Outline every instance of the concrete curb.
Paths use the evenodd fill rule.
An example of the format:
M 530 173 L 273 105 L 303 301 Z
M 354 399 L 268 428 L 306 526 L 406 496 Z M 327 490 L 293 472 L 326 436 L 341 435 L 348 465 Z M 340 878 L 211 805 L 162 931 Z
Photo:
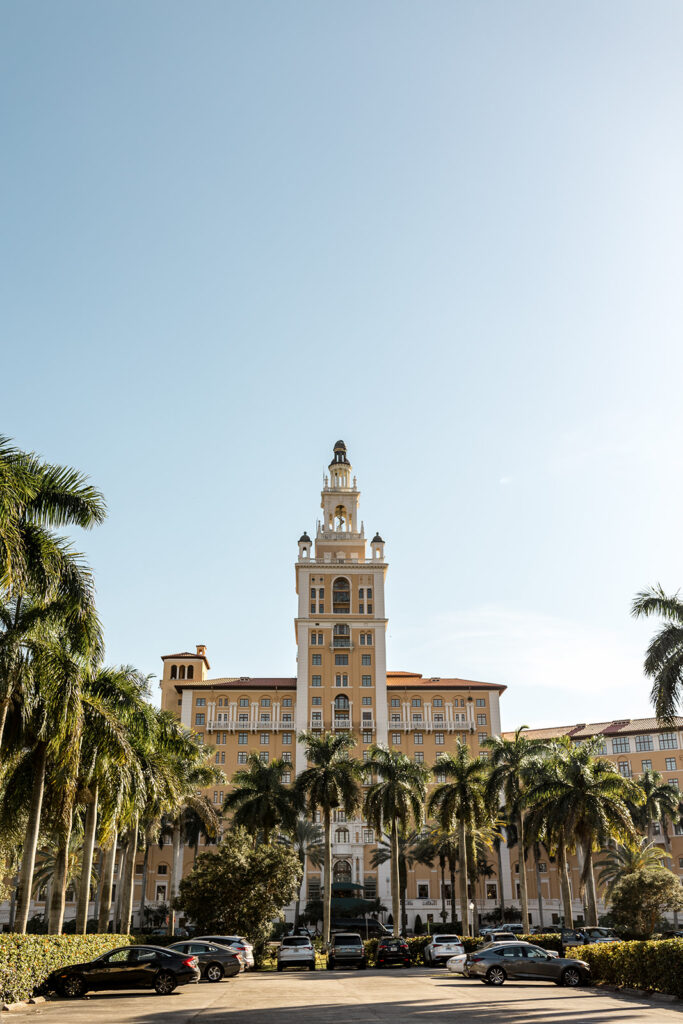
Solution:
M 25 1009 L 29 1006 L 43 1004 L 48 1000 L 43 996 L 31 996 L 28 1000 L 11 1003 L 3 1003 L 0 1006 L 0 1012 L 13 1012 L 21 1009 Z
M 675 1003 L 680 1001 L 679 997 L 672 994 L 653 992 L 606 984 L 597 981 L 593 986 L 595 990 L 603 990 L 634 997 L 648 999 L 657 1002 Z

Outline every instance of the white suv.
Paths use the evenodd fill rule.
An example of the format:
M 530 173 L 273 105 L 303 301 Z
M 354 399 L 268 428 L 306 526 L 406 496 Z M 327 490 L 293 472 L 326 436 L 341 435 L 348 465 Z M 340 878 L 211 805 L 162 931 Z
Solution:
M 433 966 L 446 963 L 452 957 L 465 952 L 464 947 L 458 935 L 450 933 L 451 934 L 438 934 L 433 936 L 429 944 L 425 947 L 423 952 L 425 964 Z
M 287 936 L 282 939 L 277 954 L 277 971 L 281 971 L 286 967 L 294 966 L 305 967 L 312 971 L 316 970 L 315 951 L 310 938 L 303 936 Z

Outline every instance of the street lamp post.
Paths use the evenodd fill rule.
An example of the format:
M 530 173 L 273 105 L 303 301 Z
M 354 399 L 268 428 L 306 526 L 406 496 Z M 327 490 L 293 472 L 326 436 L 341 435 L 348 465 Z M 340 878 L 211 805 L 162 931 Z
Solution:
M 472 899 L 469 903 L 469 909 L 471 920 L 471 924 L 470 933 L 473 937 L 474 933 L 474 915 L 475 905 Z

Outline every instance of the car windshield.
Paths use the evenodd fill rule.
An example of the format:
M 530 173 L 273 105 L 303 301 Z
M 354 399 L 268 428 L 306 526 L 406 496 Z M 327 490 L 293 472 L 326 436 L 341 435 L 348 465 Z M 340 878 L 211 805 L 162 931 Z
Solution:
M 282 943 L 283 946 L 306 946 L 310 945 L 310 940 L 303 937 L 292 937 L 288 938 L 283 938 Z
M 459 943 L 459 937 L 456 935 L 440 935 L 434 937 L 433 941 L 436 943 Z

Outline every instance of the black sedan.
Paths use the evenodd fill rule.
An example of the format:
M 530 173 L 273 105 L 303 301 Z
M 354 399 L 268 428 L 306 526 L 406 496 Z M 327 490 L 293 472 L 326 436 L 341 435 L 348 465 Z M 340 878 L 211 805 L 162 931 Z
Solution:
M 409 948 L 406 942 L 400 938 L 386 937 L 380 939 L 378 944 L 376 958 L 376 964 L 378 968 L 382 968 L 392 963 L 398 964 L 406 968 L 410 967 L 410 957 Z
M 223 977 L 232 978 L 239 974 L 242 968 L 242 964 L 239 955 L 235 950 L 206 941 L 192 940 L 186 940 L 172 944 L 167 948 L 172 951 L 188 954 L 197 958 L 200 971 L 203 977 L 210 982 L 219 982 Z
M 199 982 L 200 974 L 197 958 L 156 946 L 132 946 L 115 949 L 90 962 L 70 965 L 52 972 L 47 979 L 47 987 L 69 997 L 80 997 L 87 991 L 136 988 L 154 988 L 159 995 L 170 995 L 178 985 Z

